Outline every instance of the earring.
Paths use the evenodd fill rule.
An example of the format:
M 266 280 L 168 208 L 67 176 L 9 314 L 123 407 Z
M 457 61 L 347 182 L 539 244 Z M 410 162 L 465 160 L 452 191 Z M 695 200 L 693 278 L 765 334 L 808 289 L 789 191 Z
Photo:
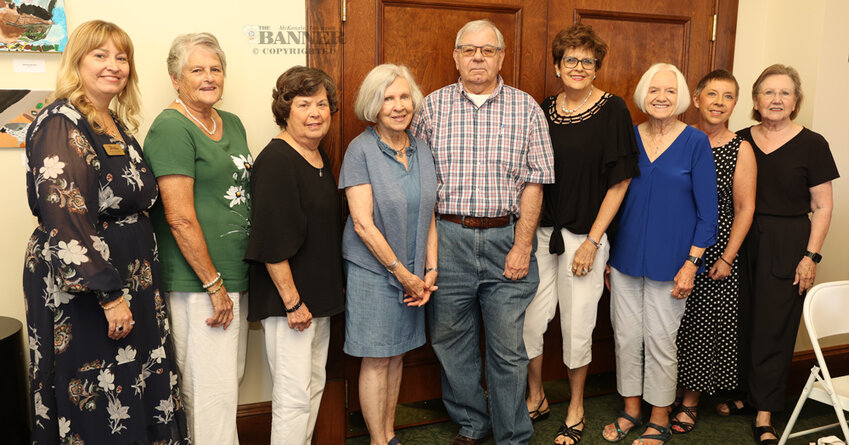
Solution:
M 558 71 L 556 74 L 557 79 L 558 78 L 560 78 L 560 74 Z
M 596 78 L 596 75 L 594 75 L 593 80 L 597 79 Z

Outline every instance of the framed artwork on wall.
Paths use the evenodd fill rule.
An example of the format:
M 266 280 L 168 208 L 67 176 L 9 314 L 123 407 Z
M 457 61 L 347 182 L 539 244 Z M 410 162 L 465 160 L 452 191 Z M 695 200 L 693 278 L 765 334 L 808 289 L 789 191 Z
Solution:
M 0 0 L 0 52 L 6 51 L 25 52 L 62 52 L 67 42 L 68 34 L 64 0 Z
M 40 110 L 48 104 L 47 99 L 52 92 L 47 90 L 22 90 L 0 89 L 0 149 L 7 148 L 19 148 L 24 147 L 27 130 Z

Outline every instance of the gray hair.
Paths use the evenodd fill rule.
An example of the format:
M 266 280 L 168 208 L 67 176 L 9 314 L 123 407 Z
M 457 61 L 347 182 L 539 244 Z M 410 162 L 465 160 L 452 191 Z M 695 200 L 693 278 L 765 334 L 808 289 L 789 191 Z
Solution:
M 477 31 L 486 28 L 492 29 L 496 36 L 498 47 L 504 50 L 505 44 L 503 35 L 496 25 L 490 21 L 485 19 L 481 19 L 468 22 L 457 33 L 455 41 L 455 48 L 460 45 L 461 38 L 466 32 L 473 31 Z
M 178 80 L 182 78 L 182 70 L 185 66 L 194 47 L 199 46 L 203 47 L 214 53 L 219 59 L 223 74 L 226 75 L 226 59 L 217 39 L 213 34 L 206 32 L 177 35 L 171 45 L 167 59 L 167 67 L 169 75 Z
M 686 79 L 679 69 L 674 65 L 666 63 L 657 63 L 653 65 L 643 74 L 636 87 L 633 98 L 636 106 L 644 113 L 646 113 L 645 102 L 648 91 L 651 81 L 655 74 L 661 71 L 670 71 L 675 74 L 677 82 L 677 103 L 674 111 L 674 115 L 679 115 L 687 111 L 691 101 Z
M 423 95 L 408 68 L 403 65 L 383 64 L 377 66 L 370 71 L 363 81 L 358 92 L 354 105 L 354 114 L 361 120 L 373 123 L 377 121 L 377 116 L 383 105 L 384 95 L 387 88 L 399 77 L 404 78 L 409 85 L 414 112 L 419 110 L 423 101 Z

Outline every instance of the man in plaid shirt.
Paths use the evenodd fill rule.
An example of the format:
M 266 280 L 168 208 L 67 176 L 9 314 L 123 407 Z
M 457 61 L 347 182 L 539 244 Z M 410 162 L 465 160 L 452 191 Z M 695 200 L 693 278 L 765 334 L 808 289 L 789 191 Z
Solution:
M 497 444 L 527 444 L 532 435 L 533 428 L 524 402 L 528 360 L 523 341 L 524 312 L 535 294 L 539 280 L 535 255 L 535 231 L 542 203 L 542 184 L 554 182 L 552 147 L 544 114 L 531 96 L 505 84 L 499 74 L 504 58 L 504 40 L 500 31 L 489 21 L 479 20 L 468 23 L 458 32 L 453 55 L 461 80 L 429 94 L 412 124 L 413 133 L 431 145 L 438 179 L 439 289 L 427 307 L 432 345 L 441 364 L 443 400 L 452 419 L 461 426 L 452 444 L 476 444 L 492 431 Z M 481 319 L 486 340 L 486 374 L 491 416 L 487 414 L 487 400 L 481 385 L 481 363 L 479 340 Z

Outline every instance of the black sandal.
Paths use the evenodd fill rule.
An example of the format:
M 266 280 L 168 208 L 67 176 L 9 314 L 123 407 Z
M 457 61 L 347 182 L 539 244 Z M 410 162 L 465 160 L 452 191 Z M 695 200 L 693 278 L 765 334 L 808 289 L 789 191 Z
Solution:
M 698 413 L 698 406 L 690 407 L 686 406 L 682 403 L 675 407 L 670 414 L 670 429 L 673 434 L 685 434 L 690 432 L 694 429 Z M 686 414 L 693 422 L 689 422 L 678 420 L 677 416 L 682 413 Z M 671 427 L 676 427 L 680 429 L 678 430 Z
M 669 427 L 663 427 L 659 425 L 649 422 L 646 426 L 648 430 L 648 428 L 652 428 L 658 431 L 658 434 L 644 434 L 638 437 L 639 443 L 643 443 L 643 439 L 650 440 L 659 440 L 663 444 L 667 443 L 672 437 Z
M 643 420 L 641 415 L 636 419 L 623 410 L 620 413 L 618 417 L 614 420 L 613 424 L 617 435 L 615 439 L 612 440 L 607 438 L 604 434 L 604 430 L 602 430 L 602 436 L 606 441 L 611 442 L 619 442 L 623 440 L 627 435 L 630 431 L 641 426 Z M 622 418 L 632 423 L 632 427 L 626 430 L 622 430 L 619 424 L 619 419 Z
M 753 421 L 752 427 L 753 435 L 755 442 L 759 445 L 777 445 L 779 442 L 778 436 L 776 431 L 772 425 L 760 426 L 756 426 Z M 761 439 L 762 436 L 769 433 L 776 437 L 774 438 Z
M 535 422 L 547 419 L 550 414 L 550 407 L 547 407 L 545 411 L 541 411 L 542 404 L 546 402 L 546 398 L 544 397 L 535 410 L 529 412 L 529 416 L 532 422 Z
M 717 404 L 716 409 L 717 414 L 723 417 L 726 417 L 736 415 L 750 415 L 757 414 L 755 408 L 750 405 L 744 400 L 740 400 L 742 407 L 737 407 L 736 402 L 738 400 L 726 400 Z M 728 413 L 723 412 L 719 409 L 722 405 L 728 408 Z
M 554 438 L 555 442 L 561 436 L 568 438 L 572 440 L 572 445 L 577 445 L 581 440 L 583 432 L 583 428 L 580 430 L 576 429 L 576 427 L 583 424 L 585 429 L 586 426 L 584 417 L 579 422 L 571 426 L 565 424 L 561 425 L 559 429 Z

